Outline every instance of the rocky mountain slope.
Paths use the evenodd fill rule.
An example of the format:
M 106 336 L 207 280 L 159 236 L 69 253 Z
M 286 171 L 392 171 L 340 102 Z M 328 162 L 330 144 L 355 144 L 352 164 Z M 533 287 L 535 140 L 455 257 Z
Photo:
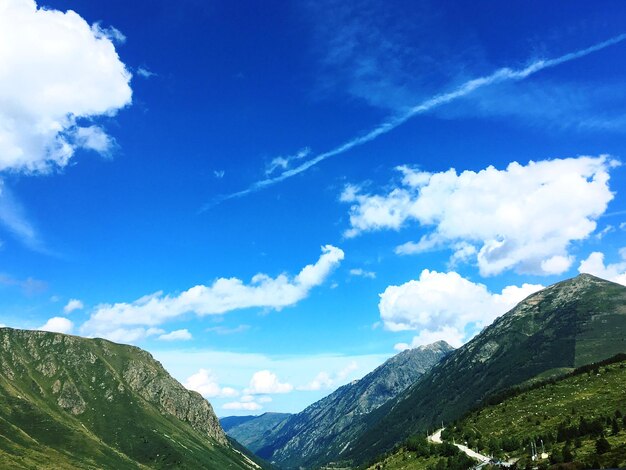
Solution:
M 293 468 L 314 466 L 320 463 L 337 459 L 353 440 L 364 432 L 367 427 L 368 416 L 386 402 L 394 398 L 413 383 L 430 368 L 454 349 L 446 343 L 441 341 L 431 345 L 405 351 L 390 359 L 372 372 L 361 379 L 338 389 L 328 396 L 285 420 L 259 442 L 251 442 L 249 449 L 255 449 L 258 455 L 282 468 Z
M 0 328 L 0 458 L 5 468 L 113 468 L 117 469 L 166 468 L 255 469 L 259 466 L 230 445 L 209 403 L 196 392 L 190 392 L 170 376 L 150 354 L 136 347 L 121 345 L 98 339 L 88 339 L 54 333 Z
M 220 422 L 225 432 L 232 438 L 253 452 L 257 451 L 268 444 L 266 437 L 270 435 L 275 428 L 292 415 L 288 413 L 275 413 L 269 412 L 257 416 L 229 417 L 221 418 Z
M 344 455 L 354 462 L 362 462 L 389 449 L 411 434 L 423 431 L 443 421 L 454 420 L 476 405 L 488 395 L 534 378 L 563 373 L 575 367 L 605 359 L 626 350 L 626 287 L 582 273 L 576 278 L 558 283 L 530 296 L 497 320 L 467 344 L 450 354 L 396 399 L 375 410 L 370 416 L 368 430 L 355 442 L 350 443 Z

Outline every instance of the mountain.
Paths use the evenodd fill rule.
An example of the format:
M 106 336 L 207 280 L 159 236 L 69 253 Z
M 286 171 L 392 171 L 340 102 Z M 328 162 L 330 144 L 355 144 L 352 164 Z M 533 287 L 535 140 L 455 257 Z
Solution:
M 517 468 L 531 467 L 531 442 L 535 441 L 540 455 L 539 468 L 545 468 L 549 464 L 567 464 L 566 468 L 626 468 L 626 404 L 624 400 L 624 385 L 626 381 L 626 354 L 621 354 L 600 363 L 584 366 L 556 379 L 545 380 L 510 389 L 499 395 L 490 397 L 483 405 L 467 414 L 461 419 L 446 426 L 441 436 L 447 443 L 464 443 L 484 455 L 493 455 L 497 460 L 519 459 Z M 394 451 L 369 467 L 370 470 L 383 467 L 387 470 L 423 470 L 429 468 L 451 468 L 438 463 L 441 459 L 447 461 L 451 458 L 440 456 L 445 447 L 438 444 L 428 444 L 424 434 L 412 436 Z M 604 449 L 598 447 L 602 433 L 608 444 Z
M 257 449 L 256 454 L 282 468 L 309 467 L 338 458 L 351 442 L 366 430 L 368 423 L 367 417 L 375 410 L 411 385 L 430 368 L 454 349 L 446 343 L 441 341 L 431 345 L 405 351 L 395 356 L 361 379 L 340 387 L 333 393 L 280 423 L 272 432 L 262 438 L 262 442 L 252 442 L 249 448 Z
M 228 417 L 220 419 L 223 429 L 228 435 L 253 452 L 255 452 L 269 444 L 266 439 L 276 427 L 292 415 L 288 413 L 275 413 L 270 412 L 257 416 L 233 417 Z
M 102 339 L 88 339 L 55 333 L 0 328 L 0 458 L 3 468 L 34 468 L 135 469 L 156 468 L 259 469 L 258 465 L 229 443 L 210 404 L 197 393 L 189 391 L 170 376 L 150 354 L 136 347 L 116 344 Z
M 229 430 L 233 428 L 255 419 L 260 416 L 254 415 L 248 415 L 246 416 L 232 416 L 221 418 L 219 420 L 223 430 L 228 434 Z
M 356 441 L 350 444 L 345 454 L 346 458 L 358 463 L 363 462 L 389 449 L 410 435 L 458 418 L 491 394 L 538 377 L 561 374 L 576 367 L 605 359 L 626 350 L 626 287 L 582 273 L 575 278 L 555 284 L 530 296 L 497 320 L 464 346 L 450 354 L 396 399 L 387 403 L 372 413 L 368 430 Z

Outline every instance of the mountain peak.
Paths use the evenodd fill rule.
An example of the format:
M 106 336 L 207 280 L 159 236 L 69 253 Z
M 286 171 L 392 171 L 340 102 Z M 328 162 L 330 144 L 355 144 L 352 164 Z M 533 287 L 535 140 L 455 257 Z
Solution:
M 454 350 L 455 348 L 448 343 L 444 340 L 440 340 L 426 345 L 422 345 L 414 349 L 421 351 L 438 351 L 449 352 Z

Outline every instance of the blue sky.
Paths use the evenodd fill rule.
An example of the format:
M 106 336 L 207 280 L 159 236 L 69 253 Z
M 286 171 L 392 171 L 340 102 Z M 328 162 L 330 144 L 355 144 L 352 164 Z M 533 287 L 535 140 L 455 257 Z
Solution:
M 340 385 L 362 376 L 399 350 L 442 339 L 459 346 L 524 297 L 542 287 L 585 271 L 626 284 L 624 172 L 626 121 L 626 8 L 621 1 L 605 2 L 600 9 L 586 2 L 442 2 L 212 2 L 182 0 L 175 5 L 158 0 L 92 2 L 3 0 L 0 7 L 0 55 L 0 223 L 0 323 L 10 327 L 47 329 L 132 343 L 151 351 L 177 379 L 207 396 L 221 415 L 300 410 Z

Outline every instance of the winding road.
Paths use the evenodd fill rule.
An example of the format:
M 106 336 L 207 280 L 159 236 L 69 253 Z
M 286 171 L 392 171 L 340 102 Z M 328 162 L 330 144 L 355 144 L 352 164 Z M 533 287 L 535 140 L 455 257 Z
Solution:
M 468 456 L 477 460 L 481 463 L 486 463 L 491 461 L 492 459 L 489 457 L 476 452 L 464 445 L 454 443 L 454 445 Z M 446 428 L 441 428 L 431 435 L 427 437 L 429 441 L 438 444 L 442 444 L 441 433 Z

